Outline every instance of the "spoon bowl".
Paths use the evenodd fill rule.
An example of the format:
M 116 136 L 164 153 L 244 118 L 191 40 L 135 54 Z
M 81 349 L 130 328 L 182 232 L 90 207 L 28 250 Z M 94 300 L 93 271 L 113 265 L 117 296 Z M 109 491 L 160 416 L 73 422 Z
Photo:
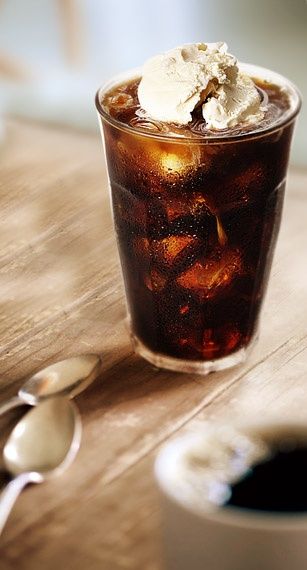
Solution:
M 80 445 L 82 428 L 79 414 L 75 405 L 69 400 L 62 396 L 46 400 L 26 414 L 18 423 L 13 430 L 3 450 L 3 457 L 5 466 L 8 472 L 15 477 L 7 486 L 0 496 L 0 534 L 4 526 L 14 504 L 22 489 L 29 483 L 40 483 L 47 479 L 59 474 L 70 465 L 77 453 Z
M 0 415 L 20 405 L 28 405 L 35 406 L 39 403 L 50 397 L 65 396 L 72 398 L 87 388 L 98 376 L 101 369 L 101 360 L 99 356 L 95 354 L 89 354 L 72 357 L 53 364 L 37 372 L 27 380 L 19 390 L 18 395 L 12 398 L 0 406 Z
M 71 399 L 88 387 L 92 381 L 96 378 L 100 370 L 101 361 L 98 355 L 91 354 L 74 357 L 57 362 L 41 370 L 30 377 L 20 389 L 18 393 L 19 398 L 30 405 L 35 405 L 41 400 L 55 396 L 66 395 Z
M 14 476 L 27 472 L 36 472 L 44 479 L 54 475 L 66 468 L 73 460 L 79 448 L 81 436 L 81 420 L 76 408 L 69 400 L 63 397 L 57 397 L 46 400 L 23 417 L 14 428 L 3 450 L 3 456 L 5 467 Z

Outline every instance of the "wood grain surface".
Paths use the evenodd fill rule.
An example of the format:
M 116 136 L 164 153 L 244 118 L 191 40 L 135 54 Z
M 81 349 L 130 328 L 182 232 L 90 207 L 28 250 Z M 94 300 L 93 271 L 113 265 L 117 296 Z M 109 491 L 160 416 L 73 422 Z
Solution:
M 159 507 L 153 477 L 153 462 L 160 445 L 168 439 L 196 426 L 204 419 L 263 414 L 272 410 L 284 414 L 306 416 L 307 323 L 306 300 L 307 272 L 306 171 L 291 170 L 282 226 L 263 314 L 260 339 L 248 362 L 241 367 L 203 377 L 158 371 L 132 353 L 124 322 L 125 306 L 109 206 L 106 175 L 101 144 L 98 137 L 29 123 L 9 121 L 7 138 L 1 149 L 0 170 L 0 400 L 4 401 L 18 390 L 24 377 L 53 361 L 79 353 L 98 352 L 102 354 L 103 366 L 100 378 L 76 400 L 82 415 L 84 431 L 80 453 L 71 468 L 63 476 L 42 485 L 29 487 L 18 500 L 1 538 L 0 568 L 4 570 L 62 570 L 162 570 L 159 534 Z M 1 418 L 1 439 L 3 443 L 23 409 Z M 7 479 L 3 471 L 2 483 Z

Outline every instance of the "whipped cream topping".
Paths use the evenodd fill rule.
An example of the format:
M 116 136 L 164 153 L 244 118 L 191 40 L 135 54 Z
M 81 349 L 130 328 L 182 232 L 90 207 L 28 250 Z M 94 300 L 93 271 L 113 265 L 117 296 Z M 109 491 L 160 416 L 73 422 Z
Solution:
M 257 122 L 263 118 L 265 109 L 261 105 L 260 96 L 253 82 L 249 77 L 238 70 L 237 61 L 233 55 L 229 54 L 227 45 L 222 42 L 204 44 L 202 43 L 184 45 L 152 58 L 145 63 L 138 91 L 138 96 L 140 104 L 150 118 L 165 122 L 172 122 L 183 125 L 188 124 L 192 119 L 192 113 L 195 108 L 202 104 L 202 113 L 208 127 L 212 129 L 223 129 L 244 123 L 251 124 Z

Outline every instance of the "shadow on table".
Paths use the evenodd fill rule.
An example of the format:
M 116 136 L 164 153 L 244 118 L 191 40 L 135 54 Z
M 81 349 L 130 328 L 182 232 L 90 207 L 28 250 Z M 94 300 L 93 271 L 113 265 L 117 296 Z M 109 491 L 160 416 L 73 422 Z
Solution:
M 98 410 L 104 410 L 113 407 L 122 402 L 135 401 L 160 393 L 164 393 L 176 390 L 195 381 L 192 375 L 157 369 L 139 356 L 132 352 L 118 362 L 108 367 L 102 366 L 102 371 L 100 375 L 92 385 L 84 392 L 78 396 L 77 401 L 78 406 L 83 414 L 94 412 Z M 104 355 L 102 355 L 102 362 L 104 362 Z

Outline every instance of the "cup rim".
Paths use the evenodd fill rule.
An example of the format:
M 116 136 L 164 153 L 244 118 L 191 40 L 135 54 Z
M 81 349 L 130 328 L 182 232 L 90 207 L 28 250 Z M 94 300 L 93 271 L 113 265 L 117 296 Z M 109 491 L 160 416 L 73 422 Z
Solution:
M 139 67 L 117 75 L 109 80 L 97 90 L 95 98 L 95 103 L 98 113 L 106 123 L 108 123 L 122 131 L 124 131 L 160 141 L 171 142 L 175 144 L 193 144 L 225 144 L 235 142 L 245 141 L 248 139 L 261 138 L 282 128 L 288 125 L 295 119 L 299 112 L 302 104 L 302 97 L 299 90 L 294 83 L 281 74 L 264 67 L 252 64 L 242 62 L 238 62 L 239 69 L 251 76 L 258 77 L 272 82 L 287 89 L 290 97 L 291 104 L 285 116 L 282 116 L 266 128 L 261 128 L 237 134 L 222 136 L 218 134 L 209 136 L 203 135 L 184 136 L 178 137 L 171 135 L 148 132 L 139 128 L 123 123 L 108 114 L 104 109 L 101 103 L 101 99 L 103 94 L 116 85 L 128 80 L 132 80 L 141 76 L 142 69 Z
M 184 500 L 176 491 L 170 472 L 177 458 L 181 456 L 191 448 L 205 434 L 204 430 L 198 430 L 178 437 L 165 444 L 155 459 L 154 468 L 154 473 L 157 484 L 164 497 L 183 511 L 188 513 L 200 521 L 214 522 L 228 526 L 240 528 L 261 529 L 270 531 L 279 530 L 293 531 L 307 528 L 307 512 L 301 513 L 297 512 L 287 513 L 260 511 L 230 506 L 226 509 L 218 506 L 214 509 L 197 508 L 194 503 Z M 304 433 L 307 441 L 307 422 L 295 420 L 291 421 L 269 420 L 260 422 L 249 422 L 233 424 L 237 427 L 245 426 L 249 428 L 255 427 L 260 429 L 290 428 Z M 219 426 L 226 424 L 219 422 Z M 213 424 L 204 423 L 208 426 Z

